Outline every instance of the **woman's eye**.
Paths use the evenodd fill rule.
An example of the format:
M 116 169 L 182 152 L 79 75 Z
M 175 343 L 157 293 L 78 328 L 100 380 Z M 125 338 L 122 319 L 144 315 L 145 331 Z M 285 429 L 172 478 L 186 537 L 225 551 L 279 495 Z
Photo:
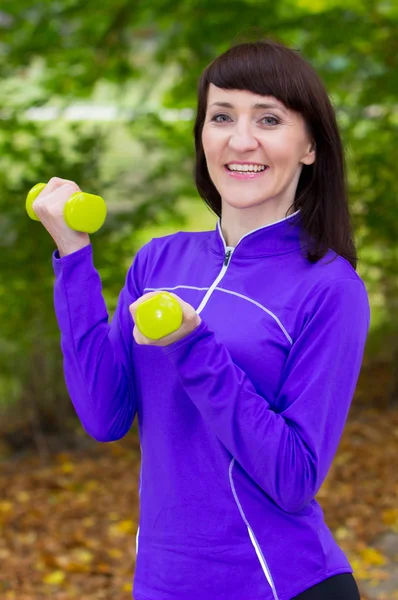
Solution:
M 221 117 L 229 118 L 228 117 L 228 116 L 224 114 L 219 114 L 214 116 L 213 116 L 211 120 L 219 123 L 224 122 L 226 121 L 217 120 Z
M 268 120 L 269 121 L 265 124 L 268 125 L 275 125 L 280 123 L 279 119 L 275 118 L 277 117 L 269 116 L 265 116 L 267 117 L 263 117 L 262 121 Z M 274 123 L 270 123 L 269 120 L 274 121 Z

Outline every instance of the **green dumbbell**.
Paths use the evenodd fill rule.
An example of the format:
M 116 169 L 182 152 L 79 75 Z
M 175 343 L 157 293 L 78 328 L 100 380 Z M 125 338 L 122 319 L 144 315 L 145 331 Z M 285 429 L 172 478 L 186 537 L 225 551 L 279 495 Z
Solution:
M 181 306 L 177 300 L 168 292 L 162 292 L 144 301 L 137 307 L 136 314 L 136 325 L 142 334 L 151 339 L 157 340 L 171 333 L 176 330 L 181 326 L 183 319 L 183 315 Z
M 64 218 L 67 225 L 72 229 L 80 232 L 89 233 L 93 233 L 99 230 L 102 226 L 105 220 L 107 211 L 105 202 L 102 197 L 95 195 L 79 191 L 72 194 L 67 201 L 64 208 Z M 34 212 L 32 206 L 34 201 L 47 184 L 43 183 L 37 183 L 29 192 L 26 199 L 26 209 L 29 216 L 32 220 L 41 221 Z

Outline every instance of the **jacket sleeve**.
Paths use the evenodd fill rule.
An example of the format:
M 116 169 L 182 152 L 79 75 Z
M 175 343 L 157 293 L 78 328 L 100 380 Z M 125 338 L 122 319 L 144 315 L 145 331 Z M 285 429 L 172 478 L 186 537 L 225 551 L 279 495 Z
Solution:
M 127 433 L 133 422 L 136 413 L 135 376 L 132 362 L 133 322 L 128 306 L 142 295 L 138 287 L 146 261 L 148 243 L 140 249 L 127 273 L 124 286 L 119 295 L 117 305 L 112 321 L 108 325 L 108 313 L 102 293 L 102 286 L 99 274 L 93 264 L 93 252 L 91 244 L 73 253 L 60 258 L 58 250 L 53 253 L 53 268 L 55 273 L 54 292 L 54 303 L 56 316 L 61 335 L 61 346 L 63 357 L 64 377 L 68 391 L 76 412 L 86 432 L 96 440 L 104 442 L 120 439 Z
M 271 409 L 267 398 L 260 396 L 246 374 L 232 360 L 227 348 L 219 342 L 203 320 L 197 328 L 186 337 L 162 349 L 174 365 L 184 389 L 225 447 L 254 481 L 286 512 L 298 512 L 314 499 L 328 472 L 340 441 L 359 375 L 370 321 L 370 313 L 367 292 L 361 280 L 341 279 L 327 285 L 312 298 L 311 311 L 301 331 L 291 348 L 282 375 L 282 382 L 276 400 L 277 412 Z M 264 371 L 270 361 L 265 357 L 253 357 L 264 361 Z

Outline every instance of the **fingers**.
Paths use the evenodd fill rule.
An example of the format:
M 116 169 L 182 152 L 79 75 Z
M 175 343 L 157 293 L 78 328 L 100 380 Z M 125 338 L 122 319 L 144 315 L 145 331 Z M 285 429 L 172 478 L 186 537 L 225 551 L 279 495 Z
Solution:
M 47 193 L 49 193 L 53 191 L 58 187 L 60 187 L 65 184 L 71 184 L 77 187 L 78 188 L 77 184 L 74 181 L 61 178 L 57 177 L 52 177 L 48 182 L 46 188 L 44 188 L 43 193 L 46 189 Z
M 56 177 L 52 177 L 48 182 L 46 186 L 40 193 L 37 197 L 35 201 L 41 199 L 48 196 L 58 188 L 65 186 L 72 186 L 73 188 L 72 193 L 76 191 L 81 191 L 78 185 L 74 181 L 60 178 Z
M 65 207 L 69 199 L 73 193 L 81 191 L 78 185 L 73 181 L 60 178 L 54 177 L 46 185 L 42 191 L 32 203 L 32 209 L 45 228 L 52 237 L 58 248 L 60 258 L 82 248 L 90 243 L 90 239 L 87 233 L 81 232 L 68 226 L 65 217 Z
M 32 209 L 41 220 L 43 216 L 51 214 L 55 216 L 59 216 L 63 215 L 63 208 L 68 199 L 74 192 L 81 191 L 78 185 L 73 181 L 53 177 L 37 197 L 32 204 Z

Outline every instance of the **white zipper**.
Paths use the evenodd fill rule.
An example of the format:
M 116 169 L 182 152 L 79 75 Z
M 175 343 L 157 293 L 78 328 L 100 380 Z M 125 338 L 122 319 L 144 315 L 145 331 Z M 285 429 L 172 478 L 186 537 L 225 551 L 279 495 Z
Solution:
M 203 309 L 206 305 L 215 288 L 223 277 L 229 265 L 234 251 L 241 241 L 246 237 L 259 230 L 270 226 L 276 224 L 274 223 L 264 226 L 262 226 L 247 233 L 241 237 L 235 247 L 229 246 L 226 245 L 220 224 L 220 219 L 217 222 L 217 227 L 224 246 L 224 259 L 222 268 L 218 276 L 211 286 L 208 290 L 199 306 L 196 310 L 197 314 L 200 314 Z M 282 219 L 276 222 L 278 223 L 286 219 Z
M 223 265 L 221 270 L 219 274 L 216 279 L 210 287 L 205 295 L 196 312 L 199 315 L 207 303 L 211 295 L 218 284 L 224 276 L 227 270 L 231 260 L 233 253 L 235 249 L 234 247 L 226 246 L 223 239 L 225 249 Z
M 200 314 L 203 309 L 206 305 L 208 301 L 214 290 L 225 274 L 231 261 L 232 256 L 234 251 L 241 241 L 246 237 L 259 230 L 270 226 L 276 224 L 274 223 L 260 227 L 247 233 L 241 237 L 235 247 L 229 246 L 226 245 L 220 224 L 220 220 L 217 221 L 217 226 L 224 248 L 224 259 L 222 268 L 218 276 L 208 290 L 198 308 L 195 313 Z M 282 219 L 276 223 L 278 223 L 286 219 Z

